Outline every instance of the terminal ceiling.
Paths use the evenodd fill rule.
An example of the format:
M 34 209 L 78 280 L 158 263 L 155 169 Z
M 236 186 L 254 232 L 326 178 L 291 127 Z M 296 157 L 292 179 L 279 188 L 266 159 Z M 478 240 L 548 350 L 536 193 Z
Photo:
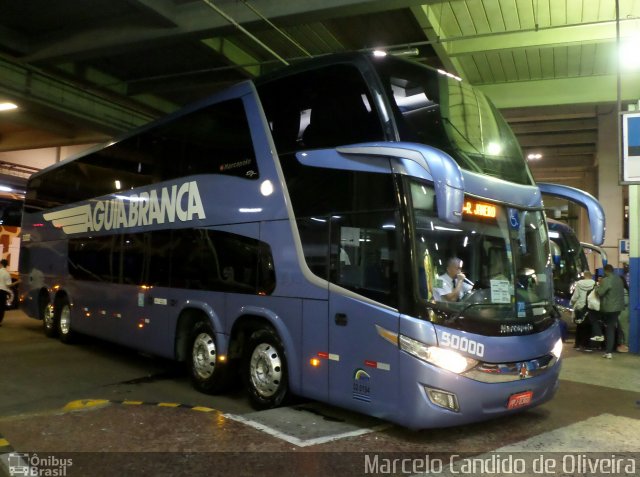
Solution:
M 544 156 L 531 167 L 567 178 L 589 172 L 596 163 L 598 116 L 616 107 L 616 0 L 306 0 L 271 1 L 267 0 L 162 0 L 20 1 L 0 0 L 0 101 L 13 101 L 20 109 L 0 115 L 0 152 L 103 141 L 221 88 L 306 57 L 342 51 L 380 48 L 396 52 L 415 52 L 413 59 L 454 73 L 486 92 L 503 112 L 514 129 L 526 154 L 537 151 Z M 624 38 L 640 30 L 640 0 L 619 0 L 620 36 Z M 640 99 L 640 74 L 623 72 L 620 79 L 622 104 Z M 9 173 L 20 174 L 30 170 L 28 163 L 22 168 L 9 166 Z

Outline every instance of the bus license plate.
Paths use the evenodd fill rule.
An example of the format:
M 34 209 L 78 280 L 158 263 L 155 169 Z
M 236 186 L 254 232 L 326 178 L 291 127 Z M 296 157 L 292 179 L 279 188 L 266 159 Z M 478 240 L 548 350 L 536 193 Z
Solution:
M 532 400 L 533 395 L 533 391 L 528 391 L 510 395 L 507 406 L 508 409 L 513 409 L 526 406 L 530 404 Z

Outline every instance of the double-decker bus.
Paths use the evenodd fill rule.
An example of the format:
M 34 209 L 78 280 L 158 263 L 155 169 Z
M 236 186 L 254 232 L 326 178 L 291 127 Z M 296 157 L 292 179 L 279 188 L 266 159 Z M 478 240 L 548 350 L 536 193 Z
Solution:
M 415 428 L 443 427 L 487 419 L 527 409 L 551 399 L 557 387 L 562 345 L 553 299 L 548 232 L 540 194 L 512 132 L 487 97 L 452 75 L 404 60 L 358 53 L 323 57 L 230 88 L 104 146 L 35 174 L 28 183 L 21 262 L 24 308 L 29 315 L 43 320 L 45 332 L 68 343 L 79 332 L 187 363 L 194 387 L 205 392 L 220 392 L 236 375 L 245 381 L 252 404 L 259 409 L 279 406 L 291 392 Z M 448 262 L 455 256 L 471 284 L 457 301 L 437 300 Z

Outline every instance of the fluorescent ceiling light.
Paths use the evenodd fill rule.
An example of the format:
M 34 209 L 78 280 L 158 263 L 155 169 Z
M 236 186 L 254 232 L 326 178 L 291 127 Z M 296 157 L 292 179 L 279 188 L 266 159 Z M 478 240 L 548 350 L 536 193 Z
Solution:
M 18 107 L 15 103 L 7 102 L 0 102 L 0 111 L 5 111 L 14 110 L 18 108 Z
M 640 55 L 638 55 L 638 50 L 640 50 L 640 35 L 635 35 L 633 36 L 621 39 L 619 54 L 619 60 L 621 69 L 628 71 L 640 70 Z

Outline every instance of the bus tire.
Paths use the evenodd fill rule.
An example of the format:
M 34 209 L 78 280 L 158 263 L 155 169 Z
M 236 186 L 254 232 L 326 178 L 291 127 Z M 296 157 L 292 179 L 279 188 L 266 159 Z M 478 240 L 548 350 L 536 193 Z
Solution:
M 271 328 L 261 328 L 252 333 L 248 342 L 245 366 L 245 378 L 251 405 L 258 410 L 274 408 L 282 404 L 288 393 L 288 373 L 284 348 L 278 334 Z
M 75 335 L 71 328 L 71 311 L 69 302 L 65 297 L 59 300 L 54 308 L 54 319 L 58 336 L 61 342 L 68 344 L 72 343 L 74 341 Z
M 228 367 L 218 360 L 218 351 L 215 334 L 210 324 L 205 321 L 198 321 L 192 328 L 189 341 L 190 345 L 189 369 L 191 381 L 194 388 L 201 392 L 209 394 L 216 394 L 225 390 L 228 384 Z
M 47 303 L 43 310 L 42 317 L 44 334 L 48 337 L 53 338 L 57 336 L 58 332 L 58 328 L 55 316 L 55 311 L 53 305 L 49 303 Z

